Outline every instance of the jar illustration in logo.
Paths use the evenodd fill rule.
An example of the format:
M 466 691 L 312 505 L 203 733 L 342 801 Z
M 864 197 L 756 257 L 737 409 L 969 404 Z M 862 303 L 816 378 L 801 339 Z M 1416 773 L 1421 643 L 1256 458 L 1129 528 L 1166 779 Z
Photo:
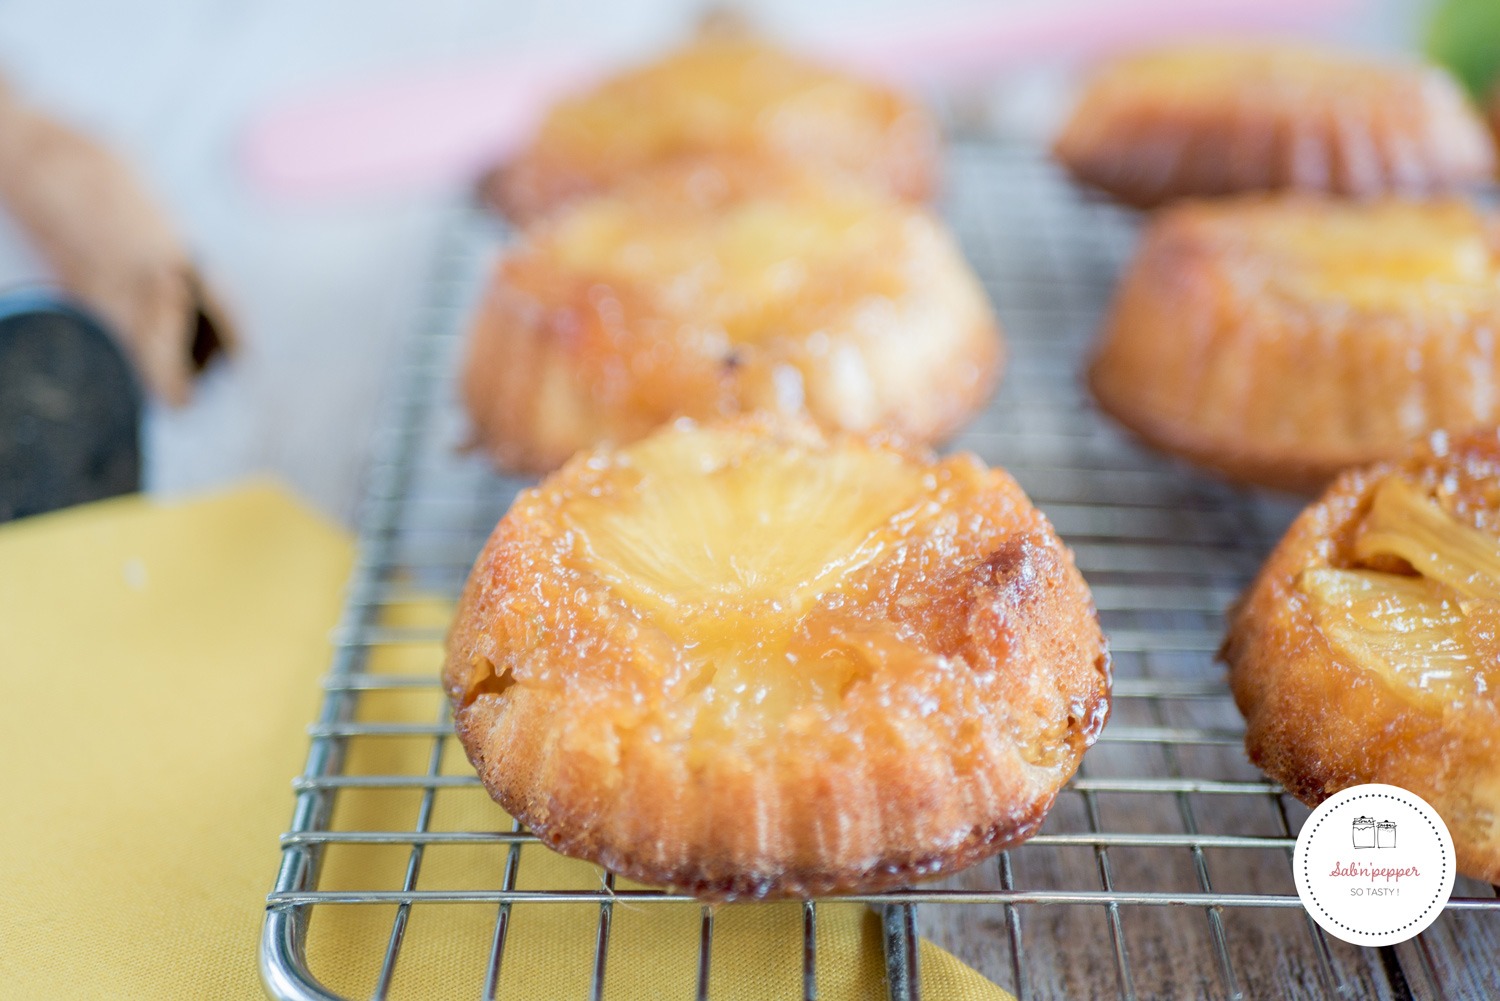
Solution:
M 1377 848 L 1396 848 L 1396 823 L 1389 821 L 1381 821 L 1377 826 Z
M 1353 835 L 1353 847 L 1358 848 L 1372 848 L 1376 846 L 1376 823 L 1373 818 L 1365 816 L 1358 816 L 1352 821 Z M 1391 836 L 1394 840 L 1394 831 Z

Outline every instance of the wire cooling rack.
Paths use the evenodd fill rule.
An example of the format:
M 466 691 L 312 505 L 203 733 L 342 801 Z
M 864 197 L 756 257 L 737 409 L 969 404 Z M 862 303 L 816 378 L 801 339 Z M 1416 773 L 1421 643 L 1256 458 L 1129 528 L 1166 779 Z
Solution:
M 1324 936 L 1297 904 L 1289 862 L 1296 831 L 1307 811 L 1246 762 L 1239 717 L 1214 654 L 1223 632 L 1222 610 L 1250 578 L 1294 510 L 1285 503 L 1232 489 L 1136 445 L 1095 411 L 1078 379 L 1081 362 L 1136 230 L 1133 216 L 1077 192 L 1033 149 L 987 142 L 957 142 L 950 152 L 946 214 L 995 303 L 1013 350 L 1005 380 L 988 411 L 955 444 L 1011 471 L 1072 547 L 1095 596 L 1117 662 L 1114 716 L 1038 835 L 1024 846 L 941 882 L 852 900 L 883 908 L 891 997 L 917 997 L 916 936 L 918 930 L 1021 998 L 1143 998 L 1500 998 L 1500 901 L 1490 886 L 1460 879 L 1448 912 L 1421 937 L 1392 949 L 1359 949 Z M 360 525 L 359 551 L 305 771 L 295 782 L 296 803 L 262 937 L 261 967 L 270 994 L 288 1000 L 337 997 L 308 942 L 333 909 L 378 913 L 364 974 L 346 993 L 385 999 L 398 979 L 411 922 L 435 907 L 488 907 L 486 948 L 474 957 L 473 992 L 486 999 L 504 994 L 502 971 L 527 907 L 543 902 L 598 907 L 582 995 L 605 997 L 616 907 L 649 917 L 697 905 L 691 898 L 615 887 L 611 876 L 589 888 L 521 887 L 522 854 L 547 851 L 515 827 L 442 830 L 433 820 L 449 797 L 481 792 L 471 770 L 447 767 L 456 750 L 438 681 L 442 626 L 394 626 L 388 613 L 417 595 L 454 598 L 482 541 L 523 483 L 492 475 L 482 459 L 458 451 L 466 430 L 452 388 L 464 321 L 503 232 L 477 209 L 456 220 L 432 281 L 433 301 L 413 341 L 379 435 Z M 697 954 L 681 984 L 661 984 L 661 997 L 710 997 L 718 908 L 698 910 Z M 356 885 L 327 878 L 339 854 L 375 848 L 399 853 L 402 864 L 391 882 Z M 423 859 L 458 845 L 485 850 L 470 886 L 428 886 Z M 397 774 L 350 765 L 384 742 L 424 741 L 426 773 Z M 409 795 L 411 823 L 396 830 L 360 826 L 359 797 Z M 803 904 L 801 994 L 818 996 L 818 903 Z M 422 702 L 418 723 L 382 708 L 395 695 Z M 400 651 L 410 670 L 374 670 L 375 659 Z

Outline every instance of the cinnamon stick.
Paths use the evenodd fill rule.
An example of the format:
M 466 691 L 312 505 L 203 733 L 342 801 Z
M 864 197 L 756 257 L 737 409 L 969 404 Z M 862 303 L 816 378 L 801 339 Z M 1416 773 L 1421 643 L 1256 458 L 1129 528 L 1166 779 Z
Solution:
M 62 287 L 97 312 L 126 349 L 148 390 L 170 404 L 181 405 L 189 400 L 193 380 L 217 354 L 233 349 L 237 338 L 224 313 L 208 293 L 173 226 L 123 160 L 97 142 L 17 101 L 10 88 L 0 81 L 0 198 L 54 270 Z

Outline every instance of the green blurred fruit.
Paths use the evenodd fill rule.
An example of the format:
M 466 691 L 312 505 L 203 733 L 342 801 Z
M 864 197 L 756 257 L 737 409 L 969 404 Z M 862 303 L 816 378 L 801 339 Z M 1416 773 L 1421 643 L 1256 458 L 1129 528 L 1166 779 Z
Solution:
M 1433 8 L 1427 28 L 1426 46 L 1430 57 L 1450 68 L 1475 96 L 1483 96 L 1500 77 L 1500 0 L 1440 0 Z

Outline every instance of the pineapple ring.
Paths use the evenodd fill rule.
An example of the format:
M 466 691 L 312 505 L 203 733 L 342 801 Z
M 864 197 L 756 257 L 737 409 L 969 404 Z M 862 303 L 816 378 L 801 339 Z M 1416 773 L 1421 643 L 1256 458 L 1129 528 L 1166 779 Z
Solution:
M 642 882 L 677 886 L 709 899 L 785 897 L 882 888 L 935 876 L 980 860 L 1033 834 L 1109 714 L 1110 663 L 1087 587 L 1051 526 L 1007 475 L 962 455 L 940 460 L 888 444 L 759 416 L 704 428 L 682 420 L 631 446 L 581 455 L 518 499 L 491 537 L 470 575 L 449 639 L 444 677 L 461 742 L 493 798 L 551 846 Z
M 709 36 L 655 62 L 620 75 L 587 94 L 559 102 L 546 117 L 529 149 L 485 178 L 484 196 L 511 219 L 528 223 L 581 196 L 610 190 L 641 172 L 683 157 L 720 154 L 783 159 L 856 179 L 903 199 L 922 202 L 932 194 L 938 171 L 939 145 L 936 124 L 918 104 L 885 88 L 811 64 L 751 38 Z
M 1269 45 L 1177 47 L 1125 58 L 1104 66 L 1090 82 L 1055 144 L 1055 154 L 1076 177 L 1138 207 L 1148 208 L 1182 197 L 1278 190 L 1318 191 L 1363 197 L 1392 193 L 1420 194 L 1487 180 L 1495 167 L 1494 143 L 1482 120 L 1452 77 L 1438 67 L 1385 63 L 1314 49 Z
M 1224 651 L 1237 704 L 1248 720 L 1246 746 L 1252 761 L 1310 805 L 1352 785 L 1379 781 L 1415 791 L 1435 807 L 1452 831 L 1460 872 L 1492 882 L 1500 881 L 1500 431 L 1452 439 L 1442 435 L 1401 460 L 1347 472 L 1296 520 L 1232 614 Z
M 532 229 L 520 249 L 501 261 L 471 331 L 461 387 L 479 439 L 502 467 L 532 472 L 556 468 L 575 451 L 604 441 L 631 442 L 677 415 L 709 420 L 757 410 L 809 415 L 827 427 L 863 431 L 890 427 L 911 441 L 932 442 L 948 435 L 983 406 L 999 373 L 1004 350 L 997 322 L 979 283 L 944 229 L 928 212 L 855 186 L 835 186 L 799 170 L 721 157 L 656 171 L 617 193 L 579 201 Z
M 1500 356 L 1492 342 L 1500 324 L 1500 228 L 1494 218 L 1456 200 L 1349 203 L 1293 194 L 1178 205 L 1154 218 L 1119 289 L 1088 376 L 1102 408 L 1149 442 L 1236 479 L 1292 490 L 1318 490 L 1343 468 L 1389 458 L 1438 428 L 1466 431 L 1500 422 Z

